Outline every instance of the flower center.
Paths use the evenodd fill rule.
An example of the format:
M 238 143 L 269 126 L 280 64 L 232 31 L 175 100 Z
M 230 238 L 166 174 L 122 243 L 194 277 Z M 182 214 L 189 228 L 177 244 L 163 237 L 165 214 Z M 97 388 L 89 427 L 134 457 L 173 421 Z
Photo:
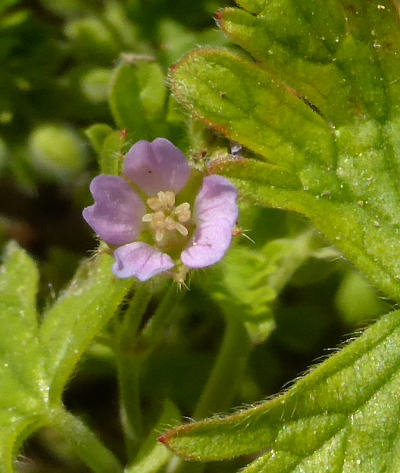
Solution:
M 183 236 L 188 236 L 188 230 L 184 224 L 190 221 L 191 217 L 190 204 L 186 202 L 175 207 L 175 194 L 171 191 L 161 191 L 157 193 L 157 197 L 152 197 L 147 199 L 147 204 L 154 212 L 146 214 L 142 217 L 142 222 L 150 223 L 155 233 L 155 239 L 158 243 L 163 239 L 167 231 L 177 231 Z

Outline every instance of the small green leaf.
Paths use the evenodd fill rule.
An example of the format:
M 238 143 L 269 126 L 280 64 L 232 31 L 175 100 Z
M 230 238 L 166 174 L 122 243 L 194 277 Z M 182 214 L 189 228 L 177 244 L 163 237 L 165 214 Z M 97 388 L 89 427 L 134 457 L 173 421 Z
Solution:
M 356 341 L 323 363 L 310 374 L 298 382 L 285 394 L 251 409 L 243 411 L 223 419 L 213 419 L 176 428 L 166 434 L 160 439 L 175 452 L 189 459 L 205 461 L 219 460 L 262 451 L 266 452 L 244 471 L 254 473 L 328 472 L 345 471 L 360 473 L 383 472 L 387 473 L 398 472 L 399 465 L 397 452 L 400 447 L 398 433 L 398 411 L 400 407 L 398 392 L 400 380 L 399 368 L 400 358 L 398 347 L 400 340 L 400 312 L 396 311 L 387 315 L 369 329 Z
M 97 154 L 100 154 L 103 148 L 104 143 L 107 137 L 113 130 L 109 125 L 103 124 L 95 124 L 86 129 L 85 132 Z
M 237 246 L 230 250 L 222 263 L 214 271 L 210 271 L 208 277 L 202 278 L 201 284 L 219 306 L 226 317 L 235 317 L 242 321 L 254 343 L 259 343 L 266 339 L 275 327 L 273 316 L 272 306 L 280 292 L 290 279 L 296 269 L 310 256 L 312 233 L 308 232 L 292 239 L 281 239 L 268 242 L 263 248 L 259 249 Z
M 349 271 L 342 280 L 335 298 L 335 302 L 344 323 L 349 327 L 353 327 L 361 323 L 386 312 L 390 309 L 390 306 L 382 300 L 372 286 L 357 272 L 353 271 Z
M 115 121 L 120 128 L 127 129 L 130 137 L 134 141 L 141 139 L 149 139 L 155 137 L 157 122 L 164 113 L 164 109 L 166 97 L 166 89 L 161 68 L 157 63 L 137 62 L 132 64 L 122 63 L 115 71 L 112 79 L 109 100 L 111 110 Z
M 31 134 L 29 138 L 29 145 L 34 166 L 35 166 L 40 174 L 47 178 L 61 180 L 70 179 L 82 172 L 86 164 L 86 155 L 84 143 L 76 132 L 68 127 L 56 125 L 44 125 L 35 129 Z
M 85 264 L 66 290 L 51 308 L 44 313 L 44 320 L 40 329 L 40 338 L 42 346 L 46 353 L 46 368 L 51 380 L 50 401 L 58 404 L 65 385 L 72 373 L 83 352 L 94 337 L 105 325 L 113 315 L 132 284 L 131 280 L 117 280 L 111 270 L 112 257 L 104 254 Z
M 156 425 L 142 445 L 134 461 L 125 471 L 125 473 L 155 473 L 160 470 L 163 466 L 172 456 L 171 452 L 164 446 L 157 441 L 160 432 L 167 427 L 165 426 L 177 425 L 180 420 L 181 416 L 178 409 L 170 400 L 165 401 L 162 413 Z
M 120 131 L 113 131 L 107 135 L 104 140 L 102 149 L 98 154 L 99 167 L 101 173 L 115 175 L 119 175 L 122 165 L 123 154 L 124 138 Z
M 83 75 L 80 82 L 82 92 L 87 99 L 91 102 L 96 103 L 106 102 L 108 98 L 108 93 L 109 85 L 111 78 L 111 70 L 104 68 L 93 68 Z

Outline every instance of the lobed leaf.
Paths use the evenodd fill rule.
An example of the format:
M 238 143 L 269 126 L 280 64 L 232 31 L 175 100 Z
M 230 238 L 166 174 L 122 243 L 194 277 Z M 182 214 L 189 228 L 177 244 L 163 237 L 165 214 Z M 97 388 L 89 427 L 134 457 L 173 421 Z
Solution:
M 249 201 L 298 212 L 308 217 L 321 232 L 385 294 L 400 301 L 399 233 L 400 85 L 398 78 L 400 50 L 399 12 L 394 1 L 338 0 L 299 2 L 292 0 L 237 0 L 242 9 L 228 8 L 217 13 L 218 25 L 254 58 L 220 50 L 204 49 L 190 53 L 171 69 L 170 80 L 175 96 L 193 115 L 228 138 L 245 146 L 251 159 L 219 159 L 211 163 L 211 171 L 228 176 Z M 395 311 L 376 323 L 361 337 L 296 384 L 285 394 L 254 408 L 223 419 L 214 419 L 177 428 L 160 438 L 177 453 L 189 459 L 207 461 L 263 452 L 245 471 L 249 473 L 374 472 L 394 473 L 399 469 L 398 452 L 399 375 L 398 371 L 399 313 Z
M 323 4 L 316 2 L 299 3 L 292 0 L 277 0 L 272 2 L 241 1 L 241 5 L 250 10 L 226 9 L 216 15 L 220 26 L 237 42 L 251 53 L 258 63 L 222 50 L 204 49 L 190 53 L 171 70 L 170 79 L 175 96 L 197 117 L 229 138 L 247 147 L 258 159 L 223 160 L 212 163 L 211 169 L 232 179 L 245 197 L 263 204 L 303 213 L 380 289 L 394 299 L 400 299 L 399 230 L 398 208 L 400 200 L 398 183 L 400 174 L 399 83 L 396 70 L 400 49 L 398 11 L 389 0 L 378 5 L 371 1 L 352 2 L 333 0 Z
M 317 472 L 322 471 L 337 472 L 368 473 L 377 471 L 389 473 L 399 471 L 398 453 L 400 446 L 398 423 L 399 400 L 398 391 L 400 382 L 398 345 L 400 341 L 400 312 L 396 311 L 385 316 L 363 334 L 360 338 L 326 361 L 282 395 L 253 408 L 222 419 L 212 419 L 170 430 L 160 439 L 175 452 L 188 459 L 206 461 L 224 459 L 263 451 L 260 457 L 244 471 L 249 473 L 284 472 Z
M 97 154 L 100 154 L 103 148 L 104 143 L 107 137 L 113 130 L 109 125 L 105 124 L 95 124 L 86 129 L 85 132 L 86 135 L 89 139 L 93 147 Z
M 112 316 L 130 288 L 132 282 L 116 280 L 111 271 L 111 257 L 104 255 L 84 264 L 70 286 L 44 314 L 44 320 L 39 328 L 36 307 L 36 296 L 38 285 L 38 270 L 31 258 L 13 242 L 6 247 L 3 265 L 0 270 L 0 355 L 0 458 L 1 472 L 13 473 L 13 460 L 23 440 L 30 434 L 44 425 L 50 425 L 64 432 L 74 431 L 81 449 L 85 446 L 83 439 L 91 449 L 95 449 L 118 471 L 118 463 L 82 423 L 69 414 L 63 413 L 61 394 L 78 361 L 90 342 Z M 98 465 L 101 459 L 93 459 L 93 465 Z M 106 471 L 100 465 L 95 471 Z

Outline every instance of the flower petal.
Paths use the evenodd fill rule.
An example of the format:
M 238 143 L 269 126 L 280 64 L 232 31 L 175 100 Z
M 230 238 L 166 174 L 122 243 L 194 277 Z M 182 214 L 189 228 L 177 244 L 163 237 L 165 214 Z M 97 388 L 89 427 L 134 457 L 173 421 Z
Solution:
M 185 185 L 189 176 L 190 169 L 186 160 L 182 152 L 166 139 L 162 138 L 157 138 L 152 143 L 142 140 L 137 142 L 127 153 L 124 164 L 124 175 L 138 186 L 145 193 L 149 195 L 154 195 L 161 191 L 169 191 L 179 192 Z
M 140 198 L 125 181 L 123 178 L 114 176 L 105 175 L 101 175 L 94 178 L 90 185 L 90 190 L 95 201 L 95 204 L 83 210 L 83 217 L 101 239 L 112 245 L 119 245 L 128 243 L 134 241 L 137 237 L 140 230 L 142 216 L 145 214 L 145 206 Z
M 166 254 L 143 242 L 135 242 L 120 247 L 114 252 L 115 262 L 113 266 L 113 271 L 116 276 L 120 278 L 124 278 L 135 277 L 141 281 L 145 281 L 158 274 L 173 268 L 174 264 L 171 258 Z
M 181 260 L 185 266 L 192 268 L 201 268 L 215 264 L 223 257 L 230 245 L 232 237 L 232 227 L 228 226 L 224 224 L 220 225 L 212 225 L 206 226 L 203 224 L 197 228 L 194 236 L 192 240 L 181 255 Z
M 193 268 L 202 268 L 216 263 L 222 258 L 229 247 L 231 243 L 232 235 L 232 231 L 236 223 L 238 212 L 236 201 L 237 197 L 237 190 L 228 180 L 220 176 L 215 175 L 204 178 L 202 187 L 196 199 L 194 207 L 195 217 L 197 226 L 195 232 L 191 241 L 181 255 L 181 259 L 185 266 Z

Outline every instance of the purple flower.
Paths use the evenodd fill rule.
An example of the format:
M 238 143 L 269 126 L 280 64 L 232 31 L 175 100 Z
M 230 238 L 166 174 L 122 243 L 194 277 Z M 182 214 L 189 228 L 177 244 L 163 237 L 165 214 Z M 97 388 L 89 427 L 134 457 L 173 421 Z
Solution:
M 190 195 L 190 189 L 186 189 L 191 171 L 185 157 L 174 145 L 164 138 L 157 138 L 151 143 L 143 140 L 138 142 L 130 149 L 125 158 L 122 177 L 99 175 L 92 180 L 90 188 L 95 204 L 83 210 L 83 217 L 100 238 L 115 248 L 113 271 L 116 276 L 121 278 L 136 277 L 143 282 L 160 273 L 184 266 L 186 268 L 202 268 L 216 263 L 221 259 L 230 245 L 238 211 L 236 202 L 237 192 L 234 186 L 226 179 L 217 175 L 204 177 L 199 192 L 188 201 L 182 201 L 182 195 Z M 185 193 L 180 193 L 185 187 Z

